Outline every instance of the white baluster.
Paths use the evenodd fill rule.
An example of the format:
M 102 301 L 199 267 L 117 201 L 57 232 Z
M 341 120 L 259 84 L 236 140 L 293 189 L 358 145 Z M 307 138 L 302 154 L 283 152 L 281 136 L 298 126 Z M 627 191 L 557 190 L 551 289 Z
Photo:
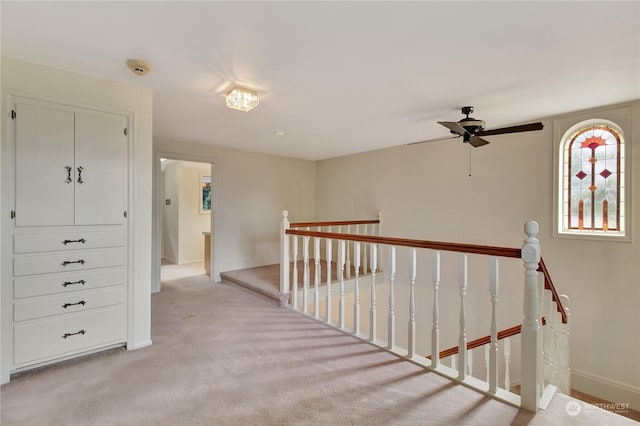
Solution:
M 360 256 L 360 242 L 354 242 L 354 262 L 355 260 L 354 269 L 355 274 L 354 293 L 354 334 L 358 335 L 360 331 L 360 312 L 359 289 L 359 278 Z
M 389 301 L 388 330 L 388 348 L 391 349 L 395 346 L 395 310 L 394 289 L 396 254 L 396 248 L 393 246 L 389 246 L 389 282 L 390 286 Z
M 545 368 L 544 369 L 544 378 L 549 384 L 557 385 L 557 363 L 556 365 L 557 356 L 555 346 L 555 330 L 556 328 L 554 310 L 556 310 L 556 303 L 552 301 L 552 294 L 550 290 L 545 290 L 543 293 L 543 309 L 542 314 L 546 320 L 546 324 L 543 328 L 543 352 Z
M 368 270 L 368 266 L 367 251 L 368 244 L 364 244 L 362 247 L 362 274 L 367 274 Z M 362 235 L 367 235 L 367 225 L 363 223 L 363 228 L 364 230 Z
M 291 227 L 288 218 L 288 211 L 283 209 L 280 234 L 280 293 L 288 294 L 290 290 L 289 285 L 289 264 L 290 260 L 289 245 L 289 239 L 287 236 L 286 231 Z
M 345 257 L 345 241 L 340 239 L 339 244 L 339 268 L 340 286 L 339 309 L 339 328 L 344 330 L 345 324 L 345 296 L 344 279 Z
M 467 357 L 466 356 L 467 351 L 466 344 L 467 346 L 466 325 L 466 291 L 468 282 L 467 269 L 467 254 L 460 254 L 459 278 L 460 296 L 460 325 L 458 351 L 459 360 L 458 371 L 458 380 L 464 380 L 466 376 Z
M 482 346 L 484 347 L 484 351 L 485 371 L 485 377 L 487 382 L 489 383 L 490 381 L 490 344 L 489 344 Z
M 540 261 L 540 246 L 536 236 L 538 232 L 538 223 L 531 221 L 525 224 L 525 232 L 527 237 L 521 250 L 521 257 L 524 263 L 525 269 L 524 314 L 521 337 L 521 407 L 532 412 L 537 412 L 539 405 L 539 396 L 542 392 L 539 371 L 542 366 L 542 337 L 538 307 L 537 283 L 538 279 L 538 265 Z
M 440 251 L 432 251 L 432 278 L 434 295 L 433 304 L 433 315 L 432 338 L 432 346 L 431 363 L 432 367 L 437 368 L 440 364 L 439 354 L 440 350 L 439 333 L 439 292 L 441 264 L 440 261 Z
M 350 247 L 352 243 L 351 241 L 347 241 L 346 244 L 346 278 L 349 279 L 351 278 L 351 262 L 350 251 Z M 348 225 L 347 229 L 347 233 L 351 235 L 351 225 Z
M 570 359 L 570 348 L 569 344 L 571 317 L 569 306 L 569 298 L 565 295 L 560 295 L 559 297 L 561 302 L 565 309 L 567 318 L 567 322 L 563 324 L 559 312 L 558 315 L 560 317 L 559 321 L 557 345 L 558 373 L 557 385 L 560 391 L 568 395 L 570 394 Z
M 380 210 L 377 210 L 377 212 L 379 223 L 371 225 L 371 235 L 381 236 L 382 214 Z M 378 259 L 377 263 L 378 267 L 378 272 L 382 272 L 384 267 L 386 264 L 384 259 L 385 253 L 383 250 L 380 250 L 380 246 L 381 245 L 377 244 L 378 255 Z
M 457 368 L 457 362 L 458 358 L 457 354 L 455 354 L 451 356 L 451 358 L 450 365 L 451 369 L 456 370 Z
M 332 259 L 332 240 L 327 239 L 326 249 L 327 265 L 327 280 L 326 284 L 327 288 L 326 301 L 326 320 L 329 324 L 331 322 L 332 306 L 331 284 L 332 266 L 331 267 Z
M 314 236 L 314 317 L 319 319 L 319 284 L 321 275 L 320 264 L 320 257 L 321 259 L 320 250 L 320 238 Z M 322 230 L 318 227 L 317 231 L 319 232 Z
M 545 369 L 544 340 L 544 330 L 542 324 L 542 318 L 544 315 L 544 274 L 538 271 L 537 279 L 538 312 L 540 323 L 540 330 L 542 346 L 541 348 L 542 350 L 541 355 L 538 360 L 539 365 L 538 372 L 538 382 L 541 384 L 538 388 L 538 400 L 541 398 L 544 390 L 544 373 Z
M 505 381 L 504 386 L 505 390 L 510 391 L 510 372 L 511 350 L 511 341 L 509 336 L 503 340 L 503 346 L 505 365 Z
M 497 311 L 496 306 L 498 301 L 499 281 L 499 267 L 498 258 L 494 256 L 490 260 L 490 290 L 492 309 L 492 313 L 490 337 L 490 344 L 486 346 L 486 348 L 488 355 L 488 362 L 487 381 L 489 384 L 489 392 L 494 394 L 497 392 L 498 384 L 498 362 Z
M 292 240 L 293 264 L 293 295 L 292 299 L 293 305 L 294 310 L 298 310 L 298 269 L 297 265 L 298 253 L 298 238 L 295 234 L 291 236 Z
M 410 313 L 408 327 L 408 357 L 411 358 L 415 355 L 416 350 L 415 345 L 416 333 L 415 310 L 415 292 L 416 270 L 416 249 L 411 247 L 410 256 L 410 264 L 409 268 L 410 280 L 410 299 L 409 303 L 410 305 L 409 309 Z M 432 360 L 432 366 L 434 365 Z
M 309 278 L 309 243 L 310 237 L 306 236 L 303 236 L 303 289 L 304 287 L 303 296 L 303 312 L 306 313 L 308 312 L 308 300 Z
M 466 351 L 467 365 L 467 372 L 469 376 L 472 376 L 473 374 L 473 359 L 472 350 L 470 349 Z
M 370 320 L 370 340 L 375 342 L 377 332 L 376 321 L 376 291 L 375 284 L 377 260 L 377 249 L 376 244 L 371 244 L 370 248 L 371 252 L 371 297 Z

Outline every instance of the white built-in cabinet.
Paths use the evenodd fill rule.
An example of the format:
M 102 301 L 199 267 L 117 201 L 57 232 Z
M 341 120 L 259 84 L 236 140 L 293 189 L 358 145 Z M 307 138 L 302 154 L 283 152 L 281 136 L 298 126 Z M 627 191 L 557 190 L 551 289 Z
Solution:
M 127 190 L 128 115 L 95 110 L 29 98 L 15 98 L 11 104 L 14 129 L 15 177 L 15 209 L 12 213 L 13 224 L 12 277 L 11 289 L 7 293 L 12 295 L 12 308 L 11 371 L 15 372 L 101 350 L 124 345 L 127 339 L 127 227 Z

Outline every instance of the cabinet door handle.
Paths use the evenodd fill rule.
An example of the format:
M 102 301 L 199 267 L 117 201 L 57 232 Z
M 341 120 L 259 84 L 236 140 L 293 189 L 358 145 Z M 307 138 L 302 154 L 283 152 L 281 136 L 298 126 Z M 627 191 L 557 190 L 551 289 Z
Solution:
M 61 264 L 63 267 L 68 265 L 71 264 L 79 264 L 83 265 L 85 262 L 85 260 L 81 259 L 80 260 L 74 261 L 63 261 Z
M 73 240 L 66 239 L 61 243 L 64 245 L 66 245 L 70 243 L 74 243 L 78 242 L 83 244 L 87 241 L 83 238 L 75 240 Z
M 70 183 L 72 182 L 71 171 L 72 173 L 72 167 L 70 166 L 65 166 L 65 168 L 67 172 L 67 177 L 65 181 L 65 183 L 69 184 Z
M 74 333 L 66 333 L 63 335 L 62 336 L 63 339 L 67 339 L 69 337 L 76 335 L 85 335 L 86 333 L 85 329 L 78 331 Z
M 67 286 L 72 285 L 79 284 L 83 285 L 87 282 L 84 280 L 81 280 L 77 281 L 73 281 L 75 282 L 67 281 L 62 284 L 62 286 L 66 288 Z
M 82 172 L 84 168 L 81 166 L 77 168 L 78 174 L 78 176 L 77 183 L 81 184 L 85 182 L 83 181 L 82 176 Z
M 83 306 L 87 303 L 83 300 L 80 301 L 75 303 L 66 303 L 61 306 L 65 309 L 66 309 L 71 306 L 77 305 L 81 305 Z

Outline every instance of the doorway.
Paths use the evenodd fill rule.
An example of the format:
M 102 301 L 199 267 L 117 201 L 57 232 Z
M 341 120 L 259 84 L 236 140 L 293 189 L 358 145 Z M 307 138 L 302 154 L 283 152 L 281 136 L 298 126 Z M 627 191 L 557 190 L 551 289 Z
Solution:
M 213 249 L 214 244 L 215 192 L 215 169 L 214 162 L 203 162 L 177 155 L 157 153 L 154 168 L 155 199 L 154 206 L 154 248 L 152 292 L 161 292 L 161 283 L 196 276 L 203 276 L 211 281 L 214 262 Z

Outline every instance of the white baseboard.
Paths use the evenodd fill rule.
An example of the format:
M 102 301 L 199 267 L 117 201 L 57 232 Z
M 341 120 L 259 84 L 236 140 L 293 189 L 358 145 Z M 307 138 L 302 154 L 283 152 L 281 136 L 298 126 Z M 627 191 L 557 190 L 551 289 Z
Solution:
M 178 263 L 180 265 L 185 265 L 189 264 L 200 263 L 204 262 L 204 259 L 196 259 L 194 260 L 185 260 Z
M 128 344 L 127 346 L 127 350 L 135 350 L 144 348 L 152 345 L 152 341 L 150 338 L 149 340 L 137 343 Z
M 627 384 L 578 370 L 571 370 L 571 387 L 576 390 L 614 403 L 629 404 L 629 408 L 640 412 L 640 387 Z

